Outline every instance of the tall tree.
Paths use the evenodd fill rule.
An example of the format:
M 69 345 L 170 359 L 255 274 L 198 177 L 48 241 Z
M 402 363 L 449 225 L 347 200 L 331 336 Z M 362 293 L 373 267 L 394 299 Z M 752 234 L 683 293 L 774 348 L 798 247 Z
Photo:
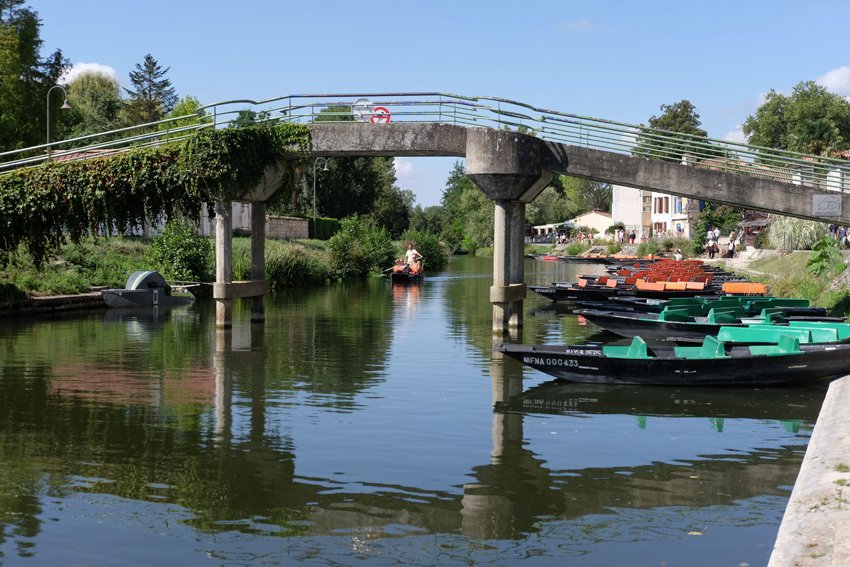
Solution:
M 312 189 L 315 185 L 317 208 L 320 215 L 340 219 L 355 214 L 372 214 L 380 195 L 392 195 L 396 179 L 393 158 L 383 157 L 351 157 L 349 158 L 326 158 L 326 168 L 314 169 L 312 159 L 306 167 L 301 168 L 304 173 L 301 193 L 298 199 L 303 205 L 304 212 L 312 209 Z M 354 121 L 350 107 L 342 105 L 326 107 L 315 118 L 315 122 L 327 122 Z M 314 186 L 312 177 L 314 172 L 316 177 Z
M 702 147 L 698 150 L 693 149 L 693 137 L 707 137 L 707 132 L 701 128 L 700 117 L 692 103 L 686 99 L 670 105 L 664 104 L 660 106 L 662 113 L 659 117 L 654 115 L 648 120 L 648 127 L 652 129 L 643 129 L 638 136 L 635 147 L 633 151 L 634 155 L 676 162 L 680 162 L 684 154 L 691 153 L 699 155 L 704 154 L 706 150 Z M 685 134 L 677 137 L 676 134 Z M 664 132 L 652 131 L 659 130 Z
M 607 183 L 566 176 L 561 176 L 561 180 L 564 186 L 566 196 L 575 208 L 575 216 L 592 211 L 601 211 L 610 212 L 612 201 L 612 190 L 611 185 Z
M 811 154 L 829 156 L 836 152 L 850 148 L 850 102 L 840 95 L 828 92 L 826 88 L 811 81 L 804 81 L 795 86 L 791 95 L 787 97 L 773 90 L 769 92 L 764 103 L 757 109 L 755 115 L 750 116 L 744 121 L 743 130 L 750 144 Z
M 321 215 L 340 219 L 355 214 L 371 214 L 380 193 L 391 189 L 396 180 L 393 159 L 386 157 L 352 157 L 350 158 L 328 158 L 327 163 L 327 171 L 316 170 L 316 193 L 317 207 Z
M 553 186 L 549 186 L 533 201 L 527 206 L 526 213 L 527 221 L 533 225 L 537 225 L 552 224 L 562 222 L 574 217 L 580 212 L 578 206 L 571 202 L 562 191 Z
M 166 73 L 170 70 L 170 67 L 163 69 L 151 54 L 146 54 L 142 63 L 137 63 L 134 71 L 130 72 L 129 76 L 133 88 L 124 90 L 131 97 L 126 109 L 126 120 L 129 125 L 143 124 L 160 120 L 170 113 L 178 99 L 176 92 L 169 79 L 165 78 Z
M 453 248 L 459 248 L 468 252 L 473 252 L 478 248 L 491 245 L 493 241 L 494 205 L 489 199 L 468 177 L 462 162 L 457 161 L 451 171 L 442 197 L 443 213 L 443 229 L 442 238 Z
M 376 199 L 370 216 L 377 226 L 385 228 L 395 240 L 410 226 L 410 220 L 414 197 L 413 193 L 408 190 L 402 190 L 394 186 L 382 188 Z
M 70 125 L 71 135 L 75 137 L 103 132 L 114 129 L 120 126 L 118 121 L 123 102 L 120 96 L 120 86 L 118 81 L 107 75 L 96 71 L 88 71 L 81 74 L 67 85 L 68 98 L 71 109 L 68 113 L 68 121 Z
M 443 208 L 441 205 L 431 206 L 425 208 L 417 204 L 411 214 L 410 229 L 438 236 L 441 234 L 443 223 Z
M 49 89 L 56 85 L 62 73 L 69 64 L 59 49 L 44 59 L 40 54 L 43 43 L 40 37 L 41 22 L 37 13 L 24 5 L 24 0 L 0 0 L 0 149 L 6 150 L 45 143 L 46 104 L 51 104 L 51 111 L 59 108 L 63 102 L 59 93 L 55 93 L 48 99 Z M 60 112 L 51 112 L 52 132 L 58 135 L 62 130 L 62 117 Z

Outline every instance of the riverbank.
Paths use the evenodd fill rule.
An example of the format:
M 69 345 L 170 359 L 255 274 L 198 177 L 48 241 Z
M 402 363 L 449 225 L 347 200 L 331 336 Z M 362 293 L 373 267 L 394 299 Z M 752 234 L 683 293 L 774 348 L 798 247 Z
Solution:
M 768 567 L 821 567 L 850 565 L 850 462 L 850 414 L 847 410 L 850 405 L 850 375 L 831 382 L 819 415 L 780 527 Z
M 100 290 L 93 290 L 86 293 L 33 297 L 12 301 L 0 302 L 0 318 L 7 317 L 16 317 L 35 314 L 40 315 L 73 311 L 107 309 Z

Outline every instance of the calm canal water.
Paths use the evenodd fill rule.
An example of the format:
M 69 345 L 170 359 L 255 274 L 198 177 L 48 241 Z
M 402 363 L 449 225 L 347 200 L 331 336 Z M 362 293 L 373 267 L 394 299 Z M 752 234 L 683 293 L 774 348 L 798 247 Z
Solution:
M 250 325 L 248 308 L 236 306 L 232 331 L 216 332 L 214 305 L 200 304 L 150 316 L 113 311 L 0 323 L 0 564 L 67 566 L 232 565 L 395 565 L 765 566 L 826 389 L 700 390 L 556 386 L 544 375 L 492 356 L 489 259 L 459 258 L 418 287 L 394 287 L 383 280 L 282 294 L 268 301 L 266 325 Z M 540 297 L 527 300 L 523 342 L 568 342 L 611 339 Z M 568 279 L 601 268 L 527 260 L 528 284 Z

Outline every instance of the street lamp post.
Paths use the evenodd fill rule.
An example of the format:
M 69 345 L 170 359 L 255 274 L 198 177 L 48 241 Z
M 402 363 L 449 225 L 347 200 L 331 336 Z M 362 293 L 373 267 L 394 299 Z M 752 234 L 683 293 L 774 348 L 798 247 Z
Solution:
M 47 91 L 46 100 L 47 101 L 46 108 L 46 132 L 48 148 L 47 149 L 47 159 L 50 160 L 51 149 L 50 144 L 51 140 L 50 135 L 51 124 L 50 119 L 50 93 L 55 89 L 60 89 L 63 93 L 63 105 L 59 108 L 62 110 L 68 110 L 71 108 L 67 101 L 67 93 L 63 87 L 59 85 L 54 85 Z
M 322 171 L 329 171 L 327 164 L 327 158 L 321 157 L 317 157 L 314 159 L 313 172 L 313 229 L 315 233 L 316 227 L 317 218 L 316 197 L 316 190 L 317 168 L 319 162 L 322 162 Z

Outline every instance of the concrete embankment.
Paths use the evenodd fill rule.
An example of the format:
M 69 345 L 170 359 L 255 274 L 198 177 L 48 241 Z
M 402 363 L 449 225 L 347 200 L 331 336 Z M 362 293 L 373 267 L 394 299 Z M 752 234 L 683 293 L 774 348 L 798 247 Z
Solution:
M 99 290 L 86 293 L 41 297 L 34 297 L 19 301 L 0 303 L 0 318 L 17 317 L 30 314 L 40 314 L 92 309 L 105 309 L 106 305 Z
M 850 567 L 850 375 L 832 382 L 827 393 L 782 521 L 768 567 Z

